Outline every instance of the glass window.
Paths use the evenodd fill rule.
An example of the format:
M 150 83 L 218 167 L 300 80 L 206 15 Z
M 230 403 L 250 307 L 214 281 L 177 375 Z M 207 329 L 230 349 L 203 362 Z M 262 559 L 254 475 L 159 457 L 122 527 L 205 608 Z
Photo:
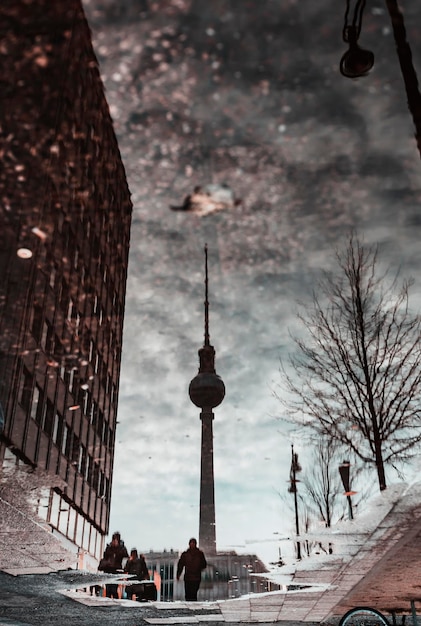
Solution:
M 62 212 L 60 212 L 56 215 L 58 216 L 57 221 L 57 231 L 60 232 L 62 231 L 64 219 L 64 216 Z
M 92 481 L 93 465 L 92 457 L 89 455 L 87 455 L 86 463 L 85 480 L 89 483 L 87 484 L 91 484 Z
M 70 505 L 63 500 L 61 500 L 60 508 L 59 513 L 59 518 L 58 529 L 62 534 L 67 535 L 67 531 Z
M 56 276 L 56 269 L 54 266 L 51 268 L 49 284 L 51 288 L 54 288 L 55 284 Z
M 50 501 L 50 496 L 51 492 L 49 488 L 41 490 L 40 496 L 38 502 L 38 506 L 37 513 L 40 518 L 47 520 L 48 516 Z
M 36 416 L 36 422 L 42 427 L 40 428 L 44 428 L 46 413 L 47 408 L 45 403 L 42 402 L 42 392 L 40 392 L 40 399 L 38 403 L 38 408 Z
M 82 405 L 83 407 L 83 412 L 86 416 L 88 414 L 90 399 L 90 392 L 88 391 L 84 394 L 83 399 Z
M 78 248 L 76 248 L 74 254 L 73 264 L 75 269 L 77 269 L 78 264 L 79 254 Z
M 61 448 L 62 454 L 68 457 L 69 439 L 70 441 L 69 430 L 67 424 L 65 424 L 63 430 L 63 435 L 62 444 Z
M 91 528 L 90 537 L 89 547 L 88 550 L 90 554 L 95 555 L 96 549 L 97 536 L 98 534 L 97 530 L 92 526 Z
M 74 304 L 72 299 L 70 298 L 68 305 L 67 314 L 67 320 L 70 321 L 71 321 L 73 312 Z
M 97 422 L 98 408 L 97 402 L 93 399 L 92 400 L 90 410 L 90 423 L 94 426 L 95 426 Z
M 77 514 L 75 509 L 74 508 L 70 508 L 69 514 L 68 527 L 67 535 L 73 542 L 75 538 Z
M 101 497 L 104 495 L 104 489 L 105 485 L 104 474 L 101 470 L 99 473 L 98 484 L 98 489 L 97 494 L 100 498 Z
M 101 534 L 97 532 L 96 535 L 96 542 L 95 555 L 98 560 L 102 557 L 103 551 L 103 538 Z
M 94 352 L 94 348 L 95 348 L 93 340 L 91 338 L 89 346 L 89 361 L 92 361 L 93 356 Z
M 75 372 L 73 369 L 69 372 L 68 383 L 68 387 L 69 391 L 73 391 L 73 387 L 74 381 Z
M 52 402 L 48 398 L 44 407 L 42 427 L 46 434 L 50 436 L 52 434 L 54 417 L 54 406 Z
M 41 346 L 45 351 L 47 348 L 47 344 L 49 332 L 49 325 L 47 320 L 44 320 L 42 331 L 41 339 L 40 344 L 41 342 Z
M 54 417 L 53 431 L 52 436 L 53 442 L 57 444 L 58 448 L 59 447 L 61 446 L 61 441 L 63 426 L 63 422 L 61 414 L 57 411 Z
M 61 306 L 64 311 L 67 311 L 68 305 L 69 291 L 69 287 L 67 282 L 63 277 L 61 285 L 61 294 L 60 296 Z
M 80 445 L 79 449 L 78 470 L 81 474 L 84 474 L 86 465 L 86 450 L 84 446 Z
M 41 334 L 43 326 L 42 314 L 42 310 L 40 306 L 35 306 L 33 310 L 32 333 L 33 336 L 38 343 L 41 338 Z
M 76 463 L 78 463 L 80 452 L 80 441 L 78 436 L 73 433 L 71 433 L 69 439 L 72 439 L 72 444 L 71 448 L 72 460 Z M 69 454 L 70 452 L 70 443 L 68 447 L 69 449 Z
M 58 528 L 59 515 L 60 511 L 60 507 L 61 499 L 58 493 L 54 492 L 53 491 L 49 520 L 50 524 L 54 526 L 56 528 Z
M 24 366 L 23 371 L 23 375 L 21 380 L 20 393 L 20 403 L 23 408 L 28 412 L 30 407 L 30 401 L 32 389 L 33 381 L 33 376 Z M 31 414 L 32 417 L 32 411 Z
M 108 477 L 105 477 L 105 491 L 103 495 L 105 501 L 108 501 L 110 492 L 110 481 Z
M 77 524 L 75 542 L 78 546 L 81 546 L 83 541 L 84 525 L 84 519 L 82 515 L 78 514 L 77 515 Z
M 39 388 L 38 385 L 35 385 L 33 392 L 31 408 L 31 412 L 30 413 L 31 417 L 35 420 L 37 416 L 38 408 L 38 406 L 40 402 L 40 397 L 41 393 Z
M 79 312 L 77 310 L 75 317 L 75 329 L 77 332 L 80 326 L 80 323 L 81 317 Z
M 90 538 L 91 524 L 86 520 L 85 519 L 83 536 L 82 543 L 82 547 L 86 550 L 88 551 L 89 549 Z
M 92 488 L 97 492 L 98 492 L 100 479 L 100 471 L 98 463 L 93 463 L 93 467 Z
M 96 422 L 95 427 L 96 425 L 96 430 L 98 435 L 101 436 L 103 420 L 103 413 L 101 409 L 100 410 L 99 405 L 97 405 L 96 410 L 96 416 L 97 414 Z

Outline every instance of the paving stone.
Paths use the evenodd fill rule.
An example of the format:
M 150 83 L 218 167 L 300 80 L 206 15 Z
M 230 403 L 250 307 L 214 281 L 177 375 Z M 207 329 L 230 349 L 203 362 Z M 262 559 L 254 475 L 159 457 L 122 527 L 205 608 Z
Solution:
M 163 624 L 161 625 L 170 624 L 182 624 L 199 623 L 198 619 L 194 616 L 188 617 L 189 616 L 179 617 L 174 616 L 174 617 L 150 618 L 145 619 L 146 622 L 150 624 L 158 624 L 156 625 Z

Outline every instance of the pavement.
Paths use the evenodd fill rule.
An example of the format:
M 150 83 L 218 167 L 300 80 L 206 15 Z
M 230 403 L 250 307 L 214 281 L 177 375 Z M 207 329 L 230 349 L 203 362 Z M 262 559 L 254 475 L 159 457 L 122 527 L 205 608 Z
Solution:
M 325 529 L 316 535 L 301 537 L 310 541 L 333 542 L 333 554 L 316 554 L 290 566 L 272 569 L 271 577 L 284 585 L 281 591 L 257 594 L 214 602 L 157 602 L 137 603 L 130 600 L 114 600 L 90 595 L 89 587 L 104 581 L 108 576 L 75 569 L 60 569 L 61 557 L 46 567 L 46 552 L 54 545 L 59 555 L 58 539 L 40 525 L 28 526 L 20 515 L 0 501 L 0 514 L 4 526 L 14 520 L 16 527 L 0 534 L 0 626 L 24 626 L 28 625 L 71 626 L 75 624 L 137 626 L 149 624 L 218 624 L 235 623 L 260 624 L 337 624 L 340 618 L 349 608 L 359 605 L 372 606 L 387 614 L 403 612 L 410 615 L 410 601 L 415 599 L 417 608 L 421 610 L 421 577 L 419 568 L 421 537 L 421 483 L 409 486 L 402 484 L 390 488 L 371 502 L 366 514 L 351 522 L 342 522 L 332 529 Z M 22 533 L 33 540 L 21 545 Z M 42 531 L 47 537 L 38 544 Z

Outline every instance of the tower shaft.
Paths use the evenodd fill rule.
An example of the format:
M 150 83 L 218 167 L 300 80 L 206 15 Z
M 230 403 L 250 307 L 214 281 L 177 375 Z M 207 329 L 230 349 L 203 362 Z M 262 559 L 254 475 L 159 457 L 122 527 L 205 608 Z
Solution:
M 199 544 L 202 550 L 209 555 L 216 555 L 216 549 L 215 510 L 214 485 L 213 444 L 213 423 L 214 413 L 209 409 L 204 409 L 200 416 L 202 424 L 201 455 L 200 501 L 199 540 Z

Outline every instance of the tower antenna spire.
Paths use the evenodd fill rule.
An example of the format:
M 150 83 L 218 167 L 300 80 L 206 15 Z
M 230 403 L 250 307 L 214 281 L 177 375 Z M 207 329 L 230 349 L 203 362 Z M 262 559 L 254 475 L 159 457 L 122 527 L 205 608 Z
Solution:
M 205 306 L 205 324 L 204 343 L 205 347 L 210 345 L 209 328 L 209 311 L 208 288 L 208 248 L 206 243 L 204 249 L 205 253 L 205 300 L 204 304 Z

